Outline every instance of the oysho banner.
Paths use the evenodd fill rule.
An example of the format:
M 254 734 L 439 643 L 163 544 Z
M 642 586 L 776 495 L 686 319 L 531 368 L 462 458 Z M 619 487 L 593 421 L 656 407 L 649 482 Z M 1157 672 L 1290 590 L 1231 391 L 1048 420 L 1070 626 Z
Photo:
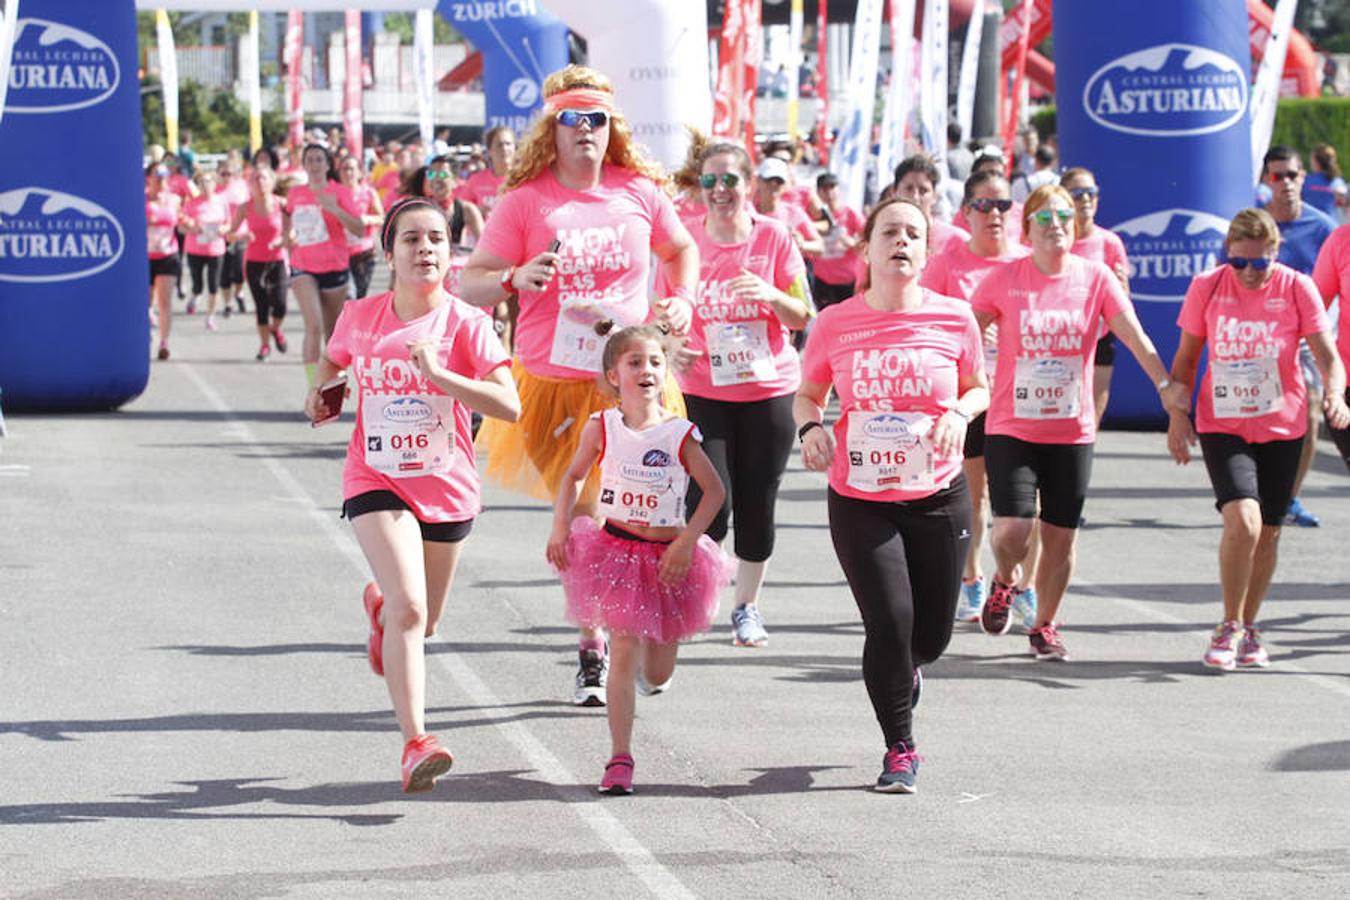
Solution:
M 1054 5 L 1058 134 L 1063 164 L 1093 169 L 1102 192 L 1096 222 L 1115 231 L 1123 239 L 1131 261 L 1131 293 L 1142 323 L 1169 364 L 1178 343 L 1177 317 L 1180 302 L 1194 275 L 1216 264 L 1231 215 L 1252 203 L 1250 124 L 1248 116 L 1250 54 L 1243 0 L 1137 0 L 1129 4 L 1087 3 L 1059 0 Z M 1153 386 L 1126 353 L 1118 353 L 1107 423 L 1157 427 L 1165 422 Z
M 107 409 L 131 400 L 144 389 L 149 371 L 148 286 L 139 87 L 136 80 L 137 38 L 133 0 L 25 0 L 16 27 L 6 107 L 0 122 L 0 383 L 7 409 Z M 98 163 L 90 165 L 88 136 L 98 135 Z

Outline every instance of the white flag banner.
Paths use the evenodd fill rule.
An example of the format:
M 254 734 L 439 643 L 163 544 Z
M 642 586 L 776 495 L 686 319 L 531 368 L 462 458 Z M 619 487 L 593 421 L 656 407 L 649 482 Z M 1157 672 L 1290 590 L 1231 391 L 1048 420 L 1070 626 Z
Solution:
M 839 179 L 841 196 L 845 204 L 856 209 L 863 208 L 867 165 L 869 161 L 879 57 L 882 0 L 859 0 L 855 20 L 843 123 L 830 157 L 830 167 Z
M 884 105 L 877 161 L 878 185 L 890 184 L 896 164 L 905 157 L 905 132 L 911 108 L 911 92 L 913 69 L 913 36 L 916 7 L 916 0 L 890 0 L 892 51 L 892 65 L 891 78 Z
M 937 161 L 945 160 L 948 111 L 948 35 L 949 7 L 948 0 L 925 0 L 921 48 L 920 115 L 920 137 L 926 151 Z
M 789 24 L 788 83 L 788 134 L 793 141 L 799 138 L 799 115 L 800 73 L 802 61 L 803 0 L 791 0 Z
M 980 53 L 985 12 L 984 0 L 978 0 L 973 7 L 962 50 L 961 65 L 958 80 L 956 111 L 957 122 L 961 129 L 963 137 L 969 141 L 972 137 L 973 119 Z
M 261 99 L 258 20 L 256 11 L 250 11 L 248 21 L 248 32 L 240 48 L 241 65 L 240 78 L 244 92 L 247 98 L 249 111 L 249 142 L 250 154 L 255 152 L 262 146 L 261 117 Z
M 179 148 L 178 132 L 179 116 L 179 90 L 175 43 L 167 12 L 159 9 L 156 13 L 157 44 L 166 131 L 166 146 L 169 151 L 176 153 Z
M 18 0 L 0 0 L 0 118 L 3 117 L 7 88 L 9 84 L 9 73 L 12 56 L 13 43 L 15 35 L 15 25 L 18 15 Z
M 429 10 L 417 10 L 415 18 L 414 47 L 414 65 L 418 112 L 419 130 L 422 144 L 427 154 L 433 153 L 434 135 L 434 102 L 435 74 L 433 68 L 433 12 Z
M 1262 168 L 1262 160 L 1270 145 L 1287 51 L 1292 33 L 1297 0 L 1278 0 L 1268 38 L 1250 98 L 1253 183 L 1259 181 Z

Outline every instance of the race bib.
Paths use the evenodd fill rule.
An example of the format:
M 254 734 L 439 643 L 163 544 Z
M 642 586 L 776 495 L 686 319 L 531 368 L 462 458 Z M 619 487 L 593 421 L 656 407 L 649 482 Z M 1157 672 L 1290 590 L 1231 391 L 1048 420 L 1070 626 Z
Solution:
M 599 506 L 602 517 L 633 524 L 655 527 L 669 526 L 678 527 L 684 524 L 684 501 L 686 482 L 679 461 L 670 459 L 663 450 L 649 450 L 641 465 L 630 463 L 621 464 L 615 477 L 601 480 Z
M 773 380 L 778 374 L 767 336 L 767 322 L 763 320 L 709 324 L 705 330 L 712 385 L 724 386 Z
M 1076 419 L 1080 413 L 1082 382 L 1082 357 L 1017 358 L 1014 385 L 1014 416 L 1025 419 Z
M 869 412 L 855 410 L 848 414 L 846 434 L 846 450 L 849 462 L 847 484 L 854 489 L 872 493 L 898 489 L 935 489 L 934 470 L 934 452 L 930 436 L 934 420 L 923 413 Z
M 1282 410 L 1284 403 L 1284 395 L 1276 358 L 1264 357 L 1252 359 L 1219 361 L 1211 360 L 1210 365 L 1214 415 L 1219 418 L 1253 418 Z
M 317 206 L 305 205 L 296 207 L 292 214 L 292 222 L 296 235 L 297 243 L 302 246 L 310 246 L 326 242 L 329 237 L 321 208 Z
M 176 254 L 177 250 L 174 229 L 169 226 L 149 225 L 147 233 L 148 245 L 151 251 L 162 254 Z
M 200 222 L 199 227 L 198 240 L 202 243 L 210 243 L 218 239 L 221 234 L 221 223 L 217 222 Z
M 366 446 L 364 458 L 367 465 L 376 471 L 393 478 L 414 477 L 448 471 L 453 460 L 455 427 L 453 398 L 443 395 L 411 395 L 365 394 L 362 400 L 361 413 Z
M 355 234 L 344 228 L 345 241 L 347 248 L 359 247 L 366 239 L 367 235 L 363 230 L 363 234 Z
M 598 322 L 614 317 L 606 311 L 604 304 L 587 298 L 567 301 L 560 305 L 550 356 L 550 364 L 595 373 L 600 372 L 605 337 L 598 335 L 594 328 Z M 622 327 L 623 323 L 616 322 L 616 327 Z

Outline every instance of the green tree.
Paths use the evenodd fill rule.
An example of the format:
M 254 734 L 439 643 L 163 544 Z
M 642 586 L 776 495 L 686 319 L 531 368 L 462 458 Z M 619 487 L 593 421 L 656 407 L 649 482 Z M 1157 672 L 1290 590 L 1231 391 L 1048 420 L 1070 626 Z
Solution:
M 412 44 L 414 37 L 414 13 L 387 13 L 384 18 L 384 30 L 399 35 L 401 44 Z M 433 29 L 434 43 L 438 44 L 461 43 L 464 39 L 441 15 L 433 15 Z

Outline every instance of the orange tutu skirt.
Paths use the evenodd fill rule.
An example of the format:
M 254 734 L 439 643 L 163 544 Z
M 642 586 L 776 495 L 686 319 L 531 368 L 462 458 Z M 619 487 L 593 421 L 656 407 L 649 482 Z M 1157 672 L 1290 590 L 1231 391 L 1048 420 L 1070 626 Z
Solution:
M 595 380 L 558 379 L 528 373 L 518 359 L 513 362 L 512 370 L 521 402 L 521 416 L 515 424 L 485 416 L 476 441 L 476 448 L 487 455 L 482 475 L 493 482 L 510 490 L 550 501 L 555 499 L 560 484 L 576 453 L 582 429 L 592 414 L 618 405 L 617 397 L 601 390 Z M 668 377 L 663 402 L 666 408 L 681 416 L 687 415 L 684 399 L 673 379 Z M 582 504 L 592 503 L 598 495 L 598 466 L 587 479 L 580 500 Z

